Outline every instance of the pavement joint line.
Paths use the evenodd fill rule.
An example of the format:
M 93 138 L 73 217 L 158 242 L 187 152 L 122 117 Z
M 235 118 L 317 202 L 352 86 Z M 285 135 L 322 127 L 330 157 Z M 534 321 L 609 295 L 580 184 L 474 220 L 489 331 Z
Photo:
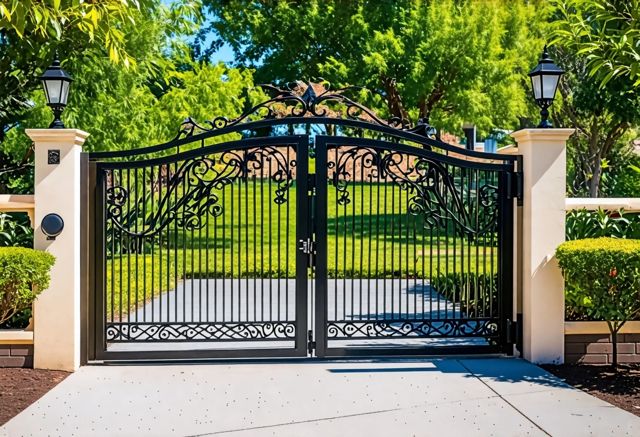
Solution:
M 242 432 L 252 430 L 274 428 L 307 423 L 320 422 L 330 420 L 337 420 L 347 418 L 362 416 L 373 415 L 383 413 L 407 410 L 437 405 L 444 405 L 464 402 L 468 402 L 491 399 L 503 398 L 497 394 L 493 395 L 452 400 L 444 402 L 428 402 L 410 405 L 404 407 L 357 413 L 336 416 L 316 418 L 290 422 L 258 426 L 225 430 L 199 434 L 189 435 L 184 437 L 203 437 L 228 433 Z
M 546 435 L 551 437 L 552 435 L 543 428 L 529 417 L 525 413 L 519 409 L 484 381 L 481 377 L 477 375 L 462 362 L 459 360 L 455 360 L 472 375 L 477 379 L 497 396 L 537 428 Z
M 286 426 L 317 422 L 363 416 L 373 415 L 383 413 L 405 410 L 409 408 L 404 407 L 402 408 L 395 408 L 361 413 L 357 413 L 328 417 L 318 418 L 274 424 L 233 429 L 228 430 L 216 431 L 208 433 L 189 435 L 184 437 L 203 437 L 222 434 L 240 432 L 263 429 L 276 428 Z

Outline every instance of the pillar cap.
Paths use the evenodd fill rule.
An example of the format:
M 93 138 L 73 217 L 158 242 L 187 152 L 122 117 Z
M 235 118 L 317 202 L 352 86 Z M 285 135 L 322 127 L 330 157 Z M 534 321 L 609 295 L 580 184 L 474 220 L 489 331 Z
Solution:
M 517 143 L 526 142 L 542 141 L 547 142 L 566 142 L 569 137 L 576 131 L 572 128 L 530 128 L 528 129 L 522 129 L 511 133 L 510 135 L 515 139 Z
M 26 129 L 26 133 L 36 145 L 43 143 L 49 144 L 66 145 L 75 145 L 82 146 L 87 138 L 90 134 L 84 131 L 77 129 Z

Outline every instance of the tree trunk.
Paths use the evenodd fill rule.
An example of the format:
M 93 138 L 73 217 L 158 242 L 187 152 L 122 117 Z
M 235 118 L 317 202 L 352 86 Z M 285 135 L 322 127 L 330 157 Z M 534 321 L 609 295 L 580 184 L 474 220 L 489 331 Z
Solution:
M 618 365 L 617 352 L 617 335 L 619 331 L 625 323 L 624 321 L 620 323 L 616 321 L 612 322 L 611 321 L 607 321 L 611 336 L 612 348 L 612 367 L 616 370 Z
M 404 107 L 401 97 L 397 89 L 397 84 L 395 79 L 390 78 L 386 77 L 382 77 L 382 83 L 385 90 L 387 103 L 390 114 L 394 117 L 396 117 L 402 120 L 408 120 L 408 113 Z
M 592 199 L 598 197 L 599 191 L 599 185 L 601 180 L 602 172 L 601 157 L 598 155 L 596 162 L 594 162 L 594 169 L 592 177 L 589 183 L 589 195 Z

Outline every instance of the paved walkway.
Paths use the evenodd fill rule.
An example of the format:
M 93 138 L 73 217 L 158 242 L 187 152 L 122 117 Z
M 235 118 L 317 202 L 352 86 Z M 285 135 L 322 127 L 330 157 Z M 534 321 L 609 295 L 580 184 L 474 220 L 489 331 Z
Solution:
M 640 418 L 570 387 L 537 367 L 518 359 L 477 359 L 396 360 L 341 362 L 254 363 L 83 367 L 26 410 L 0 429 L 1 436 L 53 435 L 58 436 L 309 436 L 455 436 L 496 435 L 611 436 L 640 435 Z

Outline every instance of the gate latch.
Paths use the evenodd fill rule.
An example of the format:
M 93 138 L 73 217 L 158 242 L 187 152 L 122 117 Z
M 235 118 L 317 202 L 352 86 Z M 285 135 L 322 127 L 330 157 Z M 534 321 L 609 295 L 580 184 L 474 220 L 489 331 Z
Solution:
M 311 238 L 308 238 L 304 240 L 299 240 L 299 250 L 306 254 L 312 254 L 314 251 L 314 243 Z

